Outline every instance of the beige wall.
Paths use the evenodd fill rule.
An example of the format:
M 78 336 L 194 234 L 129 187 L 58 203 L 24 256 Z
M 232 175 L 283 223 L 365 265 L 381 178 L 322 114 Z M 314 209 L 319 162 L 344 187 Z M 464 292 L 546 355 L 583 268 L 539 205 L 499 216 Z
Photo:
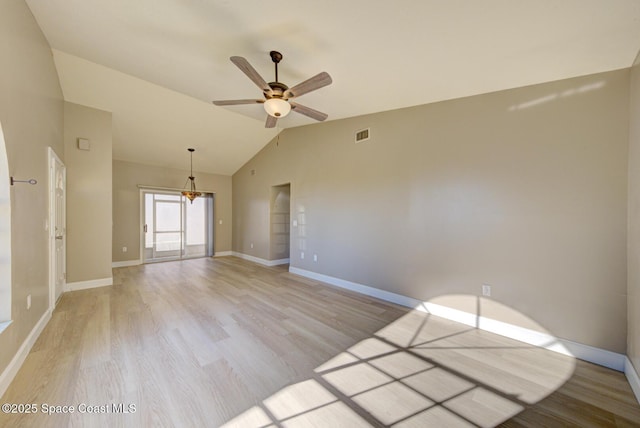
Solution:
M 636 372 L 640 373 L 640 53 L 631 71 L 630 119 L 628 183 L 629 181 L 628 206 L 628 304 L 628 329 L 627 352 L 629 358 L 634 366 Z
M 0 1 L 0 117 L 6 144 L 10 174 L 19 179 L 36 178 L 38 185 L 19 184 L 14 186 L 10 190 L 12 219 L 11 232 L 12 237 L 11 252 L 12 261 L 11 316 L 13 322 L 0 336 L 0 373 L 4 370 L 30 332 L 48 308 L 48 233 L 46 228 L 48 220 L 48 184 L 47 147 L 51 146 L 58 155 L 63 159 L 63 104 L 62 95 L 49 46 L 26 4 L 22 0 Z M 26 307 L 27 294 L 32 296 L 32 305 L 29 311 Z
M 424 300 L 453 295 L 479 295 L 483 284 L 493 285 L 492 299 L 538 322 L 556 336 L 617 352 L 626 352 L 626 226 L 629 69 L 286 130 L 233 176 L 234 251 L 269 259 L 269 192 L 272 185 L 291 182 L 292 216 L 300 225 L 292 227 L 291 266 Z M 489 305 L 482 315 L 522 325 L 519 319 Z M 371 126 L 371 140 L 354 145 L 355 131 Z M 455 298 L 447 302 L 455 307 Z
M 105 280 L 112 277 L 111 264 L 112 241 L 112 113 L 76 104 L 65 102 L 64 119 L 65 162 L 67 170 L 67 283 L 101 280 Z M 80 150 L 78 146 L 78 138 L 88 139 L 90 143 L 90 151 Z
M 113 236 L 113 252 L 112 256 L 114 262 L 133 261 L 140 259 L 140 194 L 138 185 L 183 189 L 190 171 L 164 168 L 114 160 L 113 165 L 113 190 L 114 194 L 113 217 L 114 221 Z M 214 252 L 218 253 L 231 250 L 231 176 L 200 173 L 194 168 L 195 181 L 197 189 L 215 192 L 214 205 Z M 189 165 L 188 153 L 185 148 L 184 153 L 178 152 L 184 156 L 185 166 Z M 194 165 L 197 165 L 197 150 L 194 154 Z M 124 254 L 121 248 L 126 246 L 128 251 Z

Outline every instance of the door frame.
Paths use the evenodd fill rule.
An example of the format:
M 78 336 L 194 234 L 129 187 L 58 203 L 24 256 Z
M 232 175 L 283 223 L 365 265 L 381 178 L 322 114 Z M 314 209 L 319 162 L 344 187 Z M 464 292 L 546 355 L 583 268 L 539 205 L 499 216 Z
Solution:
M 55 197 L 56 186 L 55 167 L 56 162 L 62 165 L 63 171 L 64 188 L 63 203 L 65 207 L 65 213 L 63 213 L 63 222 L 64 226 L 63 235 L 63 251 L 64 263 L 63 261 L 64 270 L 63 274 L 64 278 L 62 293 L 64 293 L 66 286 L 66 166 L 51 147 L 48 147 L 49 181 L 49 216 L 48 221 L 49 243 L 49 310 L 54 311 L 56 304 L 56 274 L 55 270 L 56 266 L 56 240 L 55 236 L 56 214 L 55 206 L 56 202 Z
M 0 294 L 4 296 L 0 301 L 0 333 L 11 323 L 12 301 L 12 288 L 11 271 L 12 267 L 11 258 L 12 247 L 11 230 L 11 189 L 10 185 L 8 160 L 2 124 L 0 122 L 0 231 Z
M 175 259 L 159 260 L 147 260 L 145 257 L 145 233 L 144 229 L 145 223 L 145 193 L 164 193 L 173 195 L 180 194 L 182 190 L 174 188 L 138 185 L 139 191 L 139 255 L 140 264 L 153 263 L 158 263 L 168 261 L 175 261 L 186 260 L 192 258 L 198 258 L 201 256 L 191 257 L 187 257 L 181 256 Z M 215 254 L 215 226 L 216 192 L 206 191 L 199 190 L 203 193 L 210 196 L 210 215 L 205 220 L 205 228 L 206 232 L 210 238 L 209 246 L 205 251 L 211 253 L 212 258 Z M 181 209 L 181 216 L 187 215 Z M 186 204 L 186 197 L 182 196 Z M 185 227 L 185 240 L 186 238 L 186 225 Z M 208 245 L 205 242 L 205 247 Z

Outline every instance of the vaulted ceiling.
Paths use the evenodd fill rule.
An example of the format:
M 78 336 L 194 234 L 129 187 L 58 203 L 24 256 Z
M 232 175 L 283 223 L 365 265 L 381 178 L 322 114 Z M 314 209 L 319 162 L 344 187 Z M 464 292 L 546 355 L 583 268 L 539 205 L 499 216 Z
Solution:
M 636 0 L 412 0 L 387 1 L 365 0 L 283 1 L 179 0 L 26 0 L 52 48 L 65 100 L 113 112 L 114 158 L 162 166 L 184 168 L 188 160 L 187 147 L 195 147 L 194 170 L 231 175 L 276 135 L 280 129 L 316 123 L 305 116 L 293 113 L 279 121 L 276 129 L 264 129 L 265 112 L 260 104 L 229 107 L 212 106 L 211 99 L 261 98 L 260 90 L 228 59 L 233 55 L 245 57 L 267 82 L 275 79 L 269 50 L 278 50 L 285 56 L 279 67 L 279 80 L 292 86 L 324 70 L 332 76 L 334 84 L 296 99 L 302 104 L 329 114 L 327 121 L 629 67 L 640 49 L 640 2 Z

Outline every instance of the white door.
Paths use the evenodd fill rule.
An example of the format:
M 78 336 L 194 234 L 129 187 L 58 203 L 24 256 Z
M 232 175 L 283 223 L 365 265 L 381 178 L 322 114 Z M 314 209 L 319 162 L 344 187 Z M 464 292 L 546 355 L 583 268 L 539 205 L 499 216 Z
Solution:
M 53 150 L 49 149 L 50 169 L 49 192 L 50 190 L 50 305 L 52 310 L 64 290 L 66 279 L 66 220 L 65 209 L 66 201 L 65 197 L 66 187 L 66 169 L 64 165 Z

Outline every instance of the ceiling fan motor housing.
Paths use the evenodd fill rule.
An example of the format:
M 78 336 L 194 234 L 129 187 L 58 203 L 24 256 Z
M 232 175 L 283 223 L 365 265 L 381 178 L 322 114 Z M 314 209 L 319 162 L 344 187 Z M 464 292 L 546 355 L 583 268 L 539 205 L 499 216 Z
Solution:
M 282 83 L 278 82 L 270 82 L 268 84 L 272 91 L 269 93 L 265 91 L 264 94 L 266 99 L 275 98 L 282 98 L 286 100 L 287 99 L 283 97 L 285 92 L 288 88 L 288 86 Z

